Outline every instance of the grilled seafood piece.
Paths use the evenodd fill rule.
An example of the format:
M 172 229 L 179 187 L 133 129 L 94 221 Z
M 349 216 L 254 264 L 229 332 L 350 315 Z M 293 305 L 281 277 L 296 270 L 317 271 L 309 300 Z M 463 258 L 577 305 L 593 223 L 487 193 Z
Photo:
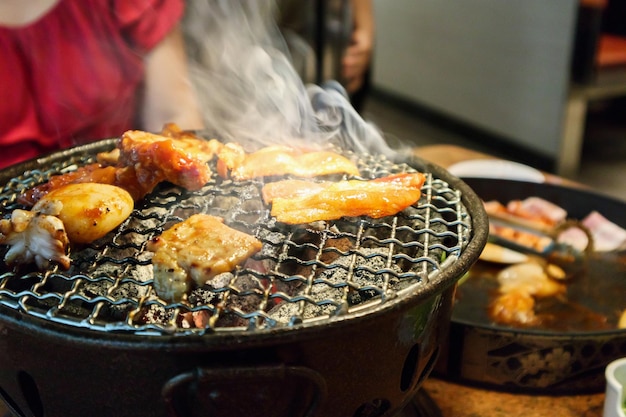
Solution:
M 425 181 L 425 176 L 420 173 L 402 173 L 367 181 L 351 180 L 328 183 L 289 183 L 281 189 L 286 193 L 290 192 L 291 196 L 284 195 L 279 193 L 282 184 L 274 185 L 262 194 L 271 196 L 271 214 L 280 222 L 291 224 L 302 224 L 322 220 L 335 220 L 343 217 L 368 216 L 372 218 L 379 218 L 396 214 L 418 201 L 421 195 L 421 188 Z M 298 193 L 296 188 L 306 188 Z
M 262 243 L 254 237 L 226 226 L 221 218 L 204 214 L 196 214 L 173 226 L 148 243 L 147 249 L 155 253 L 152 259 L 154 278 L 154 287 L 158 295 L 166 301 L 180 301 L 193 287 L 202 285 L 219 274 L 230 271 L 261 249 Z
M 89 243 L 102 237 L 121 224 L 132 212 L 134 205 L 133 199 L 129 193 L 122 188 L 108 184 L 92 183 L 80 183 L 76 184 L 68 184 L 50 191 L 35 204 L 32 210 L 36 212 L 45 211 L 45 207 L 52 205 L 59 208 L 57 215 L 62 221 L 69 240 L 73 243 Z
M 238 144 L 230 143 L 225 145 L 218 155 L 218 174 L 225 178 L 229 176 L 236 180 L 245 180 L 262 177 L 284 175 L 293 175 L 298 177 L 309 178 L 325 175 L 336 174 L 346 174 L 354 176 L 359 174 L 358 168 L 353 162 L 337 153 L 329 151 L 311 151 L 307 152 L 285 146 L 269 146 L 249 154 Z
M 39 269 L 47 269 L 52 262 L 57 263 L 64 269 L 68 269 L 71 261 L 66 253 L 69 242 L 63 223 L 56 215 L 60 212 L 61 208 L 58 204 L 51 203 L 40 207 L 41 211 L 30 211 L 17 209 L 12 212 L 10 219 L 0 219 L 0 244 L 11 246 L 5 256 L 4 260 L 7 265 L 29 264 L 34 262 Z

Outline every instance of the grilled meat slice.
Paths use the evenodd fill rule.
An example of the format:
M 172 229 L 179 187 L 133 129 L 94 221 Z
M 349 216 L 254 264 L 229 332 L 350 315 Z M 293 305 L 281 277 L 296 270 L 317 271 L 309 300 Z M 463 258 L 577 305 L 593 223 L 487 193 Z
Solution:
M 115 185 L 128 191 L 136 202 L 152 191 L 156 185 L 165 180 L 191 190 L 198 190 L 211 179 L 211 171 L 207 163 L 219 152 L 223 145 L 215 139 L 206 141 L 189 132 L 181 130 L 175 125 L 169 124 L 164 127 L 162 135 L 139 131 L 128 131 L 122 136 L 113 151 L 98 153 L 98 162 L 83 166 L 73 171 L 51 177 L 47 182 L 29 189 L 19 196 L 18 202 L 28 207 L 32 206 L 46 194 L 67 184 L 86 183 L 97 183 Z
M 325 175 L 338 174 L 359 175 L 359 170 L 353 162 L 339 154 L 329 151 L 313 151 L 307 152 L 285 146 L 269 146 L 252 153 L 247 154 L 241 146 L 233 143 L 226 145 L 218 155 L 218 173 L 224 177 L 229 176 L 236 180 L 245 180 L 262 177 L 285 175 L 293 175 L 298 177 L 309 178 Z
M 157 294 L 166 301 L 180 301 L 187 292 L 196 286 L 200 286 L 220 273 L 231 271 L 238 265 L 260 250 L 262 246 L 261 242 L 254 237 L 226 226 L 221 218 L 204 214 L 195 214 L 184 221 L 173 226 L 148 243 L 148 250 L 155 252 L 153 259 L 154 285 Z
M 421 195 L 421 188 L 425 180 L 424 174 L 419 173 L 402 173 L 367 181 L 352 180 L 335 182 L 325 186 L 315 183 L 307 184 L 303 181 L 299 186 L 314 188 L 313 192 L 301 192 L 299 196 L 290 185 L 283 188 L 293 196 L 278 196 L 278 186 L 273 190 L 271 213 L 278 221 L 289 224 L 302 224 L 322 220 L 334 220 L 343 217 L 368 216 L 372 218 L 380 218 L 385 216 L 394 215 L 418 201 Z
M 280 181 L 272 182 L 265 184 L 262 189 L 262 197 L 265 203 L 268 204 L 272 203 L 275 198 L 296 197 L 302 197 L 314 194 L 321 191 L 331 185 L 331 182 L 315 182 L 307 180 L 288 179 Z
M 133 167 L 139 183 L 148 185 L 155 184 L 165 180 L 190 190 L 198 190 L 211 179 L 211 170 L 207 163 L 221 146 L 216 140 L 206 141 L 198 138 L 186 136 L 178 138 L 168 137 L 147 132 L 134 130 L 125 132 L 119 140 L 118 145 L 120 152 L 118 163 L 123 166 Z
M 74 171 L 69 172 L 59 175 L 52 176 L 47 182 L 31 188 L 27 190 L 18 197 L 18 202 L 28 207 L 31 207 L 44 196 L 51 191 L 62 187 L 68 184 L 94 182 L 98 183 L 113 184 L 116 182 L 116 168 L 112 166 L 103 166 L 98 163 L 92 163 L 79 168 Z

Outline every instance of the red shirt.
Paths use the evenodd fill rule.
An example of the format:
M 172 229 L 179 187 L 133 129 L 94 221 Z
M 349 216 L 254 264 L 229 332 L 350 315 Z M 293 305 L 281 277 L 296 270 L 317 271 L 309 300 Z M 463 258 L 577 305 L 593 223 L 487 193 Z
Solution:
M 22 27 L 0 27 L 0 168 L 53 151 L 89 141 L 117 136 L 134 126 L 139 92 L 144 74 L 144 55 L 168 34 L 183 16 L 183 0 L 61 0 L 55 7 L 37 21 Z

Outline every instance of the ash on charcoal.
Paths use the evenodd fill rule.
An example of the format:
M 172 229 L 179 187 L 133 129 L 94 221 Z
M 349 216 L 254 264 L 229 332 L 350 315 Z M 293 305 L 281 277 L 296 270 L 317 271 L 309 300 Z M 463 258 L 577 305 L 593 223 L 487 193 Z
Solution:
M 233 292 L 226 301 L 224 307 L 225 314 L 219 317 L 216 326 L 221 327 L 239 327 L 248 325 L 248 320 L 240 315 L 241 313 L 246 314 L 252 313 L 259 310 L 263 299 L 264 289 L 259 280 L 249 275 L 237 275 L 229 287 Z
M 188 298 L 189 303 L 193 306 L 208 305 L 215 305 L 219 300 L 219 294 L 226 291 L 230 282 L 234 277 L 233 273 L 227 272 L 228 273 L 223 273 L 216 276 L 207 282 L 204 286 L 196 288 L 191 292 Z
M 371 249 L 365 248 L 351 256 L 343 256 L 330 263 L 325 269 L 318 274 L 310 288 L 309 296 L 313 302 L 305 302 L 303 306 L 296 302 L 283 302 L 269 312 L 270 317 L 282 323 L 292 322 L 294 317 L 305 319 L 332 315 L 346 304 L 351 305 L 357 304 L 382 295 L 386 278 L 390 289 L 399 280 L 390 273 L 377 273 L 371 271 L 380 271 L 386 268 L 386 255 L 389 250 L 385 248 Z M 400 268 L 392 264 L 390 269 L 397 274 L 403 273 Z M 354 263 L 351 272 L 349 268 L 353 261 Z
M 173 317 L 174 311 L 172 310 L 167 310 L 161 306 L 154 304 L 150 304 L 145 310 L 141 316 L 141 320 L 147 324 L 159 324 L 165 326 L 175 317 Z

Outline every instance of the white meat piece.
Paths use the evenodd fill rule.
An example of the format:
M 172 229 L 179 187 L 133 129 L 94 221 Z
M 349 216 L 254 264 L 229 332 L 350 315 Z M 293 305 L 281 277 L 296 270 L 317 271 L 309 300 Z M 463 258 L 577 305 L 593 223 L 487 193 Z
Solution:
M 42 211 L 29 211 L 17 209 L 12 212 L 10 219 L 0 219 L 0 244 L 11 246 L 6 254 L 4 259 L 7 265 L 28 264 L 34 262 L 39 269 L 47 269 L 52 262 L 58 263 L 63 269 L 68 269 L 71 261 L 66 252 L 69 242 L 63 223 L 59 218 L 54 215 L 55 206 L 48 206 Z
M 261 249 L 263 244 L 252 236 L 226 226 L 221 218 L 204 214 L 195 214 L 184 221 L 176 224 L 148 243 L 147 249 L 155 253 L 152 259 L 154 278 L 154 287 L 158 295 L 166 301 L 180 301 L 192 288 L 202 285 L 222 273 L 231 271 Z
M 522 217 L 538 220 L 542 220 L 550 224 L 556 224 L 566 219 L 567 217 L 567 211 L 561 207 L 551 202 L 539 197 L 529 197 L 523 200 L 513 200 L 507 204 L 507 209 L 510 213 L 518 215 Z
M 583 219 L 582 223 L 590 232 L 593 238 L 594 251 L 612 251 L 622 249 L 626 247 L 626 230 L 605 218 L 605 217 L 596 211 L 593 211 Z

